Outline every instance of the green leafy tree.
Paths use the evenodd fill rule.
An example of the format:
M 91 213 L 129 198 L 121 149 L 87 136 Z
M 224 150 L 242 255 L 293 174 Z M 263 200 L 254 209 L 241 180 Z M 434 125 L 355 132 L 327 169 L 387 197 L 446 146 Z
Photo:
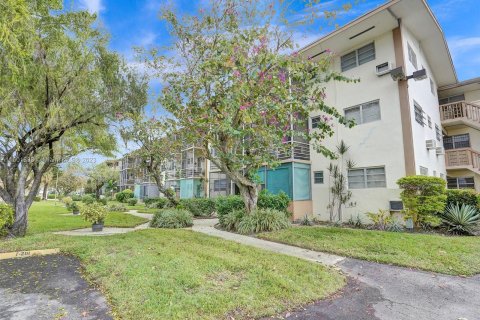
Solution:
M 21 236 L 26 233 L 28 210 L 37 193 L 43 176 L 53 165 L 86 150 L 98 151 L 108 154 L 115 149 L 115 137 L 109 128 L 122 115 L 127 116 L 140 111 L 146 102 L 146 82 L 128 69 L 120 57 L 107 49 L 107 36 L 92 26 L 97 18 L 85 11 L 67 12 L 62 11 L 63 0 L 16 1 L 1 1 L 0 28 L 0 114 L 0 197 L 14 208 L 15 214 L 14 222 L 9 229 L 10 236 Z M 9 21 L 4 13 L 18 17 L 16 21 Z
M 322 140 L 335 132 L 332 124 L 336 121 L 349 126 L 354 124 L 348 121 L 333 107 L 325 104 L 325 84 L 331 81 L 351 81 L 331 69 L 333 54 L 327 51 L 323 54 L 312 59 L 294 51 L 296 46 L 293 30 L 284 17 L 286 1 L 266 1 L 262 2 L 246 1 L 220 0 L 211 2 L 208 8 L 193 16 L 180 16 L 165 7 L 161 16 L 169 26 L 174 45 L 171 49 L 176 53 L 172 59 L 171 51 L 161 55 L 157 49 L 152 52 L 153 56 L 149 61 L 165 85 L 159 99 L 160 104 L 176 119 L 186 135 L 186 140 L 201 146 L 206 156 L 236 183 L 244 200 L 247 212 L 253 211 L 257 205 L 259 185 L 257 170 L 264 165 L 274 166 L 278 164 L 277 152 L 290 152 L 292 139 L 296 137 L 310 142 L 318 152 L 330 157 L 335 155 L 322 144 Z M 308 116 L 313 111 L 323 115 L 317 129 L 311 131 L 305 130 Z
M 180 153 L 184 141 L 183 137 L 185 134 L 184 130 L 179 131 L 175 129 L 175 123 L 168 119 L 157 119 L 153 118 L 147 119 L 143 115 L 136 119 L 133 126 L 126 128 L 122 131 L 125 140 L 134 142 L 139 148 L 130 154 L 140 160 L 136 174 L 144 174 L 146 169 L 147 174 L 153 178 L 157 187 L 162 194 L 169 199 L 172 204 L 178 204 L 175 192 L 165 186 L 165 175 L 166 167 L 170 161 L 175 161 L 176 156 Z
M 78 190 L 84 186 L 85 182 L 84 177 L 82 177 L 78 169 L 78 166 L 74 165 L 69 165 L 65 170 L 61 171 L 58 177 L 58 181 L 56 181 L 56 187 L 58 193 L 64 195 L 68 195 Z
M 113 168 L 107 165 L 108 164 L 104 162 L 97 165 L 92 168 L 87 169 L 85 172 L 92 185 L 94 189 L 96 198 L 100 200 L 100 193 L 101 189 L 104 185 L 109 183 L 110 181 L 114 181 L 116 186 L 116 182 L 119 178 L 119 172 Z
M 407 176 L 398 180 L 397 183 L 402 190 L 401 196 L 405 209 L 406 218 L 411 218 L 416 229 L 424 225 L 431 225 L 436 226 L 442 221 L 437 214 L 443 212 L 445 208 L 447 199 L 445 187 L 447 183 L 442 178 L 425 176 Z

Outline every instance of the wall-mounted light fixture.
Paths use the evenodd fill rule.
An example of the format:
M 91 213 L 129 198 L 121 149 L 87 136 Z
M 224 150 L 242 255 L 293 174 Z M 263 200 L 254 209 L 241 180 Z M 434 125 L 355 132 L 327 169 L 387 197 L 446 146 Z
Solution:
M 423 80 L 427 78 L 427 74 L 426 69 L 423 69 L 415 71 L 412 75 L 406 76 L 403 70 L 403 67 L 398 67 L 396 68 L 391 70 L 390 73 L 391 76 L 394 81 L 406 81 L 410 79 L 415 79 L 413 80 L 418 81 Z

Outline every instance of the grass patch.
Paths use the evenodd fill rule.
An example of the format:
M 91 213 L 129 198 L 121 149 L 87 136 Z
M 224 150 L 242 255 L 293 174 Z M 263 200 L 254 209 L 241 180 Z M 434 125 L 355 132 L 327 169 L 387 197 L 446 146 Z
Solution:
M 276 314 L 293 307 L 326 297 L 341 288 L 345 282 L 344 277 L 338 273 L 321 265 L 282 255 L 272 253 L 187 230 L 150 229 L 106 237 L 70 237 L 46 233 L 0 242 L 0 252 L 60 247 L 63 252 L 79 256 L 85 269 L 86 277 L 100 286 L 107 296 L 113 307 L 115 314 L 122 319 L 223 319 L 227 318 L 248 319 Z
M 42 201 L 40 202 L 34 202 L 29 211 L 27 234 L 33 234 L 56 231 L 77 229 L 91 226 L 91 224 L 87 222 L 80 216 L 64 215 L 70 213 L 62 203 L 53 201 Z M 146 222 L 149 220 L 125 213 L 112 212 L 106 217 L 105 226 L 110 227 L 132 227 Z
M 480 237 L 451 237 L 439 235 L 400 233 L 317 226 L 315 227 L 296 227 L 285 230 L 259 234 L 260 238 L 276 241 L 313 250 L 327 252 L 377 262 L 386 263 L 454 275 L 472 275 L 480 273 Z

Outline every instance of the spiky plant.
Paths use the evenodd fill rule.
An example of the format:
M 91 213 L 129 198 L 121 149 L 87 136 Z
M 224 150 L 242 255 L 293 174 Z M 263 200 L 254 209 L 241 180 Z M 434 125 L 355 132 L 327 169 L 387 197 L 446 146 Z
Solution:
M 441 218 L 449 233 L 456 234 L 467 234 L 472 235 L 475 229 L 478 225 L 480 220 L 480 215 L 475 207 L 470 205 L 462 204 L 461 207 L 458 203 L 450 206 L 444 212 L 440 214 Z

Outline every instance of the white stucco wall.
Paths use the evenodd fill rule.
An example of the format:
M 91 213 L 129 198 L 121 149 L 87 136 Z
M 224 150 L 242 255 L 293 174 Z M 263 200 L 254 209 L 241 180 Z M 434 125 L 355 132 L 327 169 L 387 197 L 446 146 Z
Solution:
M 465 92 L 465 100 L 469 102 L 475 103 L 478 105 L 480 105 L 480 90 L 471 90 L 473 91 L 469 91 Z
M 376 65 L 386 62 L 395 62 L 395 57 L 392 32 L 388 32 L 374 40 L 376 52 L 376 59 L 347 71 L 343 74 L 352 78 L 360 78 L 360 82 L 355 84 L 349 83 L 332 83 L 328 85 L 326 102 L 330 105 L 336 107 L 342 114 L 346 108 L 379 99 L 380 103 L 381 120 L 359 125 L 351 129 L 335 125 L 335 135 L 323 143 L 333 151 L 342 138 L 350 148 L 345 158 L 353 160 L 358 168 L 378 166 L 385 166 L 387 188 L 351 189 L 353 194 L 352 201 L 357 205 L 344 209 L 344 221 L 351 216 L 362 215 L 366 212 L 381 209 L 388 209 L 390 200 L 398 200 L 400 192 L 396 183 L 397 179 L 405 175 L 404 155 L 398 86 L 388 74 L 380 77 L 375 74 Z M 334 162 L 317 153 L 312 148 L 311 152 L 312 168 L 312 188 L 313 214 L 324 220 L 328 220 L 329 214 L 327 207 L 329 200 L 329 173 L 327 169 L 330 162 Z M 313 177 L 313 171 L 324 171 L 324 184 L 314 184 Z M 357 48 L 338 54 L 334 66 L 340 71 L 340 56 Z M 372 41 L 366 41 L 362 46 Z
M 434 149 L 427 150 L 425 141 L 429 139 L 436 140 L 435 124 L 441 127 L 438 98 L 436 89 L 437 87 L 436 82 L 428 62 L 423 52 L 420 44 L 407 28 L 402 27 L 403 43 L 406 68 L 406 75 L 411 75 L 416 69 L 409 60 L 408 55 L 408 43 L 414 51 L 417 57 L 417 64 L 418 70 L 425 68 L 427 71 L 427 79 L 416 81 L 412 79 L 408 81 L 408 89 L 409 93 L 412 128 L 414 140 L 414 149 L 416 168 L 416 173 L 420 175 L 420 166 L 428 168 L 428 175 L 433 176 L 435 171 L 437 177 L 441 173 L 446 175 L 445 166 L 445 159 L 444 155 L 437 156 Z M 423 127 L 415 120 L 414 105 L 414 100 L 418 103 L 425 113 L 425 123 Z M 430 79 L 433 81 L 435 90 L 431 93 Z M 428 125 L 428 115 L 431 119 L 432 125 L 431 129 Z M 437 141 L 437 146 L 443 146 L 442 141 Z

